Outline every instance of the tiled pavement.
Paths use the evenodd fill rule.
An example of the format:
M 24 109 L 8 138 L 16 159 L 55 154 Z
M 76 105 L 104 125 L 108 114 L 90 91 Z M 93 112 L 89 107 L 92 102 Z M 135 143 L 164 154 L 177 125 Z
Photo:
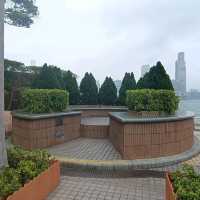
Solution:
M 56 191 L 49 196 L 48 200 L 164 200 L 165 190 L 165 184 L 164 179 L 160 178 L 131 178 L 133 177 L 125 178 L 94 178 L 78 177 L 62 176 L 61 183 L 56 190 Z
M 67 143 L 55 146 L 48 149 L 49 152 L 53 155 L 64 157 L 80 159 L 97 160 L 114 160 L 121 159 L 121 158 L 120 154 L 116 151 L 112 144 L 106 139 L 94 139 L 81 138 L 74 140 Z
M 153 169 L 155 172 L 152 174 L 144 176 L 146 172 L 140 172 L 140 176 L 135 176 L 134 172 L 126 176 L 121 175 L 117 176 L 109 172 L 109 174 L 103 174 L 99 176 L 94 172 L 73 172 L 71 173 L 68 171 L 63 172 L 63 175 L 61 179 L 61 182 L 56 191 L 49 196 L 48 200 L 130 200 L 164 200 L 165 194 L 165 180 L 160 171 L 172 171 L 182 164 L 178 164 L 180 165 L 176 165 L 163 168 Z M 200 173 L 200 154 L 192 159 L 185 163 L 192 164 Z M 200 132 L 195 134 L 200 138 Z M 106 157 L 101 157 L 102 160 Z M 99 149 L 101 149 L 100 144 Z M 89 154 L 94 155 L 95 154 Z

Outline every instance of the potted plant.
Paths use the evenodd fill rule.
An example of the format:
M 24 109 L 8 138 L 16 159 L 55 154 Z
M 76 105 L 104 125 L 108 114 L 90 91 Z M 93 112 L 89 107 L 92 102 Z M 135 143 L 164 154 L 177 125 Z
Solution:
M 30 200 L 44 200 L 48 195 L 51 192 L 56 188 L 59 183 L 60 179 L 60 165 L 59 161 L 52 159 L 50 155 L 45 151 L 38 150 L 30 151 L 24 150 L 18 147 L 15 147 L 8 149 L 8 162 L 9 166 L 2 170 L 0 174 L 0 200 L 24 200 L 22 199 Z
M 188 165 L 185 165 L 181 167 L 181 168 L 174 172 L 170 173 L 166 173 L 166 200 L 199 200 L 200 198 L 200 175 L 197 173 L 195 171 L 193 167 Z

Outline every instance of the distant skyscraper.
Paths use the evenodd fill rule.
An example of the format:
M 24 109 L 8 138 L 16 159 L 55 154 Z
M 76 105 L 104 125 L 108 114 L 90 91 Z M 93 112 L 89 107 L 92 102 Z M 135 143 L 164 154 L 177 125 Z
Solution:
M 178 59 L 176 60 L 175 67 L 175 82 L 176 88 L 175 86 L 177 94 L 181 96 L 185 96 L 186 94 L 187 89 L 186 88 L 186 64 L 184 56 L 184 52 L 180 52 L 179 54 L 178 52 Z
M 31 60 L 30 65 L 32 66 L 36 66 L 36 60 Z
M 150 65 L 143 65 L 141 68 L 141 77 L 145 77 L 143 76 L 150 71 Z
M 117 89 L 117 93 L 119 96 L 119 91 L 121 87 L 122 83 L 122 81 L 120 80 L 115 80 L 114 82 Z

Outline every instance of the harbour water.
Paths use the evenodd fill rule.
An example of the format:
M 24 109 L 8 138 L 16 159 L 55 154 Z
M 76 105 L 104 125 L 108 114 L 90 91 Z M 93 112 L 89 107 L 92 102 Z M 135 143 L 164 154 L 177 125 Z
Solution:
M 196 100 L 182 100 L 180 103 L 180 110 L 187 111 L 191 111 L 195 113 L 195 116 L 200 118 L 200 99 Z

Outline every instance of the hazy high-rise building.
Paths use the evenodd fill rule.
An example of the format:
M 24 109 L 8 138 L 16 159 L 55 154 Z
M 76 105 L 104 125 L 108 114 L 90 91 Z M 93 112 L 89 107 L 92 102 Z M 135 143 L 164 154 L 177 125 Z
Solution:
M 31 60 L 30 63 L 31 66 L 36 66 L 36 60 Z
M 143 65 L 141 68 L 141 77 L 145 77 L 143 76 L 150 71 L 150 65 Z
M 120 80 L 115 80 L 114 82 L 117 89 L 117 95 L 119 95 L 119 91 L 121 87 L 122 83 L 122 81 Z
M 178 57 L 175 64 L 175 77 L 176 91 L 178 95 L 183 96 L 185 95 L 187 90 L 186 87 L 186 64 L 184 56 L 184 52 L 180 52 L 179 54 L 178 52 Z

